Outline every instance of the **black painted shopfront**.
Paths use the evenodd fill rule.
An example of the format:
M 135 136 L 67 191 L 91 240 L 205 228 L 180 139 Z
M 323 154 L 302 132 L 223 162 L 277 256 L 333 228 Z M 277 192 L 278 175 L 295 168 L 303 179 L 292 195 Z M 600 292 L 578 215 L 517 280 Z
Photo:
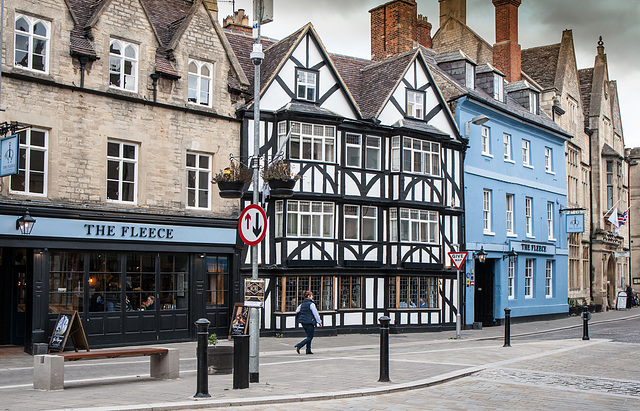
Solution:
M 195 336 L 194 321 L 205 316 L 211 321 L 210 331 L 223 335 L 228 331 L 231 309 L 238 292 L 233 276 L 237 263 L 236 220 L 173 219 L 169 224 L 159 218 L 148 218 L 143 222 L 123 222 L 119 220 L 93 220 L 89 214 L 86 219 L 70 219 L 42 216 L 43 211 L 31 208 L 30 213 L 37 219 L 33 231 L 29 236 L 5 228 L 20 215 L 0 213 L 0 284 L 2 303 L 1 344 L 22 345 L 30 353 L 33 343 L 47 343 L 60 310 L 78 310 L 91 348 L 192 340 Z M 147 237 L 131 237 L 128 230 L 137 230 L 138 235 L 146 231 Z M 88 230 L 91 224 L 106 227 L 100 230 Z M 52 235 L 62 229 L 67 231 L 61 236 Z M 164 238 L 158 238 L 156 234 L 164 229 Z M 155 238 L 148 238 L 150 232 L 156 232 Z

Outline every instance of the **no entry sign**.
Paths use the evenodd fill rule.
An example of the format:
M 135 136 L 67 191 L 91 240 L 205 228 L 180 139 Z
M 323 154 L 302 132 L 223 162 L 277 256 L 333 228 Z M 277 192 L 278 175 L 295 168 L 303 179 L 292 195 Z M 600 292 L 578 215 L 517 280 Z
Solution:
M 267 225 L 266 213 L 263 208 L 258 205 L 253 204 L 246 207 L 241 213 L 239 218 L 238 227 L 239 233 L 241 238 L 245 244 L 252 246 L 256 245 L 264 239 L 266 233 Z
M 460 270 L 462 265 L 466 259 L 468 254 L 468 252 L 449 252 L 448 254 L 457 270 Z

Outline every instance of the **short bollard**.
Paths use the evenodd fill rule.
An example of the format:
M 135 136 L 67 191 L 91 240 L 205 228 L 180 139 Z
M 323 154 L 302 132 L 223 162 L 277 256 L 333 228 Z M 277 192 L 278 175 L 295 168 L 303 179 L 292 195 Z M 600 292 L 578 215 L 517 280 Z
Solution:
M 504 309 L 505 313 L 505 318 L 504 339 L 504 343 L 503 347 L 511 347 L 510 342 L 510 308 L 506 308 Z
M 588 325 L 589 319 L 591 318 L 591 314 L 588 310 L 588 306 L 586 305 L 584 306 L 583 307 L 583 311 L 581 315 L 583 320 L 583 335 L 582 340 L 589 340 Z
M 234 353 L 233 376 L 233 389 L 244 389 L 249 387 L 249 335 L 233 335 L 234 345 Z
M 211 322 L 205 318 L 201 318 L 195 322 L 197 333 L 197 391 L 194 397 L 199 398 L 211 397 L 208 391 L 208 371 L 207 356 L 208 334 L 208 328 Z
M 378 382 L 390 382 L 389 375 L 389 329 L 390 317 L 384 316 L 379 318 L 380 326 L 380 376 Z

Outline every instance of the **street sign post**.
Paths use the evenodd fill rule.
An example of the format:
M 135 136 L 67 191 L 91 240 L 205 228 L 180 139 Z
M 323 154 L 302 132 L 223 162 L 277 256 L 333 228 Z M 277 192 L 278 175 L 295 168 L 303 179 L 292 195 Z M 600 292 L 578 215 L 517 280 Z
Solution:
M 456 338 L 460 338 L 461 326 L 461 313 L 460 313 L 462 306 L 461 296 L 462 294 L 461 292 L 462 288 L 460 280 L 460 270 L 466 259 L 468 255 L 468 252 L 449 252 L 448 254 L 457 270 L 457 275 L 458 293 L 459 299 L 458 304 L 458 308 L 456 316 Z
M 242 211 L 239 218 L 238 229 L 240 236 L 244 243 L 251 246 L 254 246 L 261 242 L 264 238 L 267 230 L 267 223 L 266 214 L 263 208 L 256 204 L 251 204 Z

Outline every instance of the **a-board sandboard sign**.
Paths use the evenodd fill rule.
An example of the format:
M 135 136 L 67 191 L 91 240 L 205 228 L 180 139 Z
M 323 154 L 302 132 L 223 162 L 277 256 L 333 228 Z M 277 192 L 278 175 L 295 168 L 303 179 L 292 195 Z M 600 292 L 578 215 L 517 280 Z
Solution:
M 235 305 L 232 313 L 231 322 L 230 326 L 228 339 L 231 340 L 232 336 L 237 335 L 246 335 L 248 331 L 248 324 L 250 309 L 250 307 L 246 307 L 241 303 L 235 303 Z
M 80 349 L 85 349 L 89 352 L 89 348 L 86 336 L 79 316 L 77 311 L 68 311 L 64 310 L 59 313 L 49 344 L 48 349 L 49 352 L 55 351 L 59 352 L 63 352 L 68 338 L 70 335 L 76 352 Z

